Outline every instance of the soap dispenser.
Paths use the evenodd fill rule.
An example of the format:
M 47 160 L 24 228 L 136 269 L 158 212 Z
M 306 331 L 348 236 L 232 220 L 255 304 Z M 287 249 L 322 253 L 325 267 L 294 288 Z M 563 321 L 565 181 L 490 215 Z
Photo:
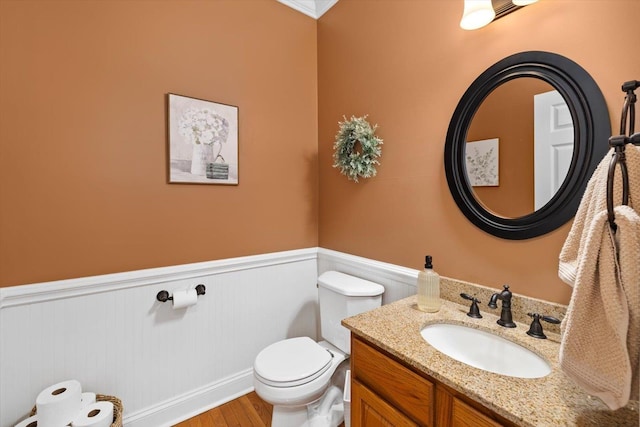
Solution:
M 439 311 L 441 306 L 440 293 L 440 276 L 433 270 L 432 257 L 427 255 L 425 259 L 425 269 L 419 272 L 417 282 L 417 294 L 418 308 L 423 311 L 433 313 Z

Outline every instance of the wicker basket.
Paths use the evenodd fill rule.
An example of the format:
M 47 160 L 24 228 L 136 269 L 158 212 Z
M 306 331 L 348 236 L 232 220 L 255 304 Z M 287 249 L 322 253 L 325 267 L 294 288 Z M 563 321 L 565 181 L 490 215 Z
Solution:
M 116 397 L 107 395 L 96 394 L 96 401 L 107 401 L 112 403 L 114 408 L 114 415 L 113 422 L 110 427 L 122 427 L 122 419 L 123 407 L 120 399 Z M 32 416 L 36 414 L 36 408 L 35 405 L 30 414 Z

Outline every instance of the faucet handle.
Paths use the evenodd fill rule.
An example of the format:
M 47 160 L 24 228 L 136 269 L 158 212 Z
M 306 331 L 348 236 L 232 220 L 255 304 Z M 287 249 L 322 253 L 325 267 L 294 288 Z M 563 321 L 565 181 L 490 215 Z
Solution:
M 526 313 L 533 319 L 527 334 L 535 338 L 543 339 L 547 338 L 543 331 L 542 324 L 541 326 L 540 320 L 543 320 L 549 323 L 557 324 L 561 323 L 561 321 L 554 317 L 545 315 L 541 315 L 537 313 Z
M 545 315 L 541 315 L 540 319 L 552 324 L 560 324 L 561 322 L 562 321 L 554 317 Z
M 468 311 L 467 316 L 474 318 L 482 318 L 482 315 L 480 313 L 479 308 L 477 304 L 481 302 L 474 296 L 471 296 L 465 293 L 461 293 L 460 296 L 465 299 L 471 301 L 472 301 L 469 312 Z

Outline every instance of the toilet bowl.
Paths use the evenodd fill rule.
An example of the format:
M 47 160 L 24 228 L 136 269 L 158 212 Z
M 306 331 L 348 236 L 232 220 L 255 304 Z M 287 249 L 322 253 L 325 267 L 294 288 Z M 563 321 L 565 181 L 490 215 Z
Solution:
M 272 426 L 288 427 L 310 425 L 305 423 L 309 418 L 308 411 L 316 411 L 320 407 L 321 399 L 326 394 L 333 377 L 340 365 L 347 360 L 347 355 L 335 347 L 324 341 L 317 343 L 307 337 L 300 337 L 277 342 L 264 349 L 258 356 L 254 364 L 254 385 L 256 393 L 264 400 L 272 404 L 274 408 Z M 316 414 L 316 416 L 330 416 L 329 412 Z M 341 393 L 337 393 L 339 398 L 336 404 L 341 403 Z M 342 408 L 332 408 L 336 411 L 342 411 Z M 341 413 L 336 413 L 337 418 L 341 418 Z M 330 404 L 327 409 L 332 409 Z
M 350 349 L 350 332 L 339 323 L 342 319 L 380 306 L 384 288 L 379 284 L 334 271 L 322 273 L 318 280 L 321 327 L 321 334 L 325 340 L 317 342 L 308 337 L 297 337 L 284 340 L 271 344 L 260 352 L 254 361 L 254 387 L 257 394 L 264 400 L 273 405 L 272 427 L 337 427 L 343 420 L 344 409 L 342 401 L 344 382 Z

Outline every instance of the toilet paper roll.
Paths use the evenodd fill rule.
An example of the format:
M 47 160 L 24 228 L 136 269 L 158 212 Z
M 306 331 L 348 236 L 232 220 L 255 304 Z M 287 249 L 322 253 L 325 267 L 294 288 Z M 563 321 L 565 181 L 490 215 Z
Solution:
M 114 407 L 112 403 L 107 401 L 100 401 L 91 404 L 84 408 L 82 410 L 78 416 L 72 421 L 71 426 L 74 427 L 110 427 L 113 422 Z
M 15 425 L 15 427 L 37 427 L 38 425 L 38 420 L 37 422 L 38 416 L 36 415 L 30 417 Z
M 81 398 L 82 406 L 83 408 L 87 406 L 96 402 L 96 394 L 92 392 L 84 392 L 81 394 Z
M 38 419 L 38 427 L 56 427 L 65 426 L 72 422 L 82 408 L 81 395 L 81 386 L 79 382 L 75 380 L 68 380 L 51 386 L 40 392 L 36 399 L 36 411 Z
M 173 291 L 173 308 L 178 309 L 187 307 L 195 305 L 197 302 L 198 297 L 196 289 L 190 289 L 188 290 Z

